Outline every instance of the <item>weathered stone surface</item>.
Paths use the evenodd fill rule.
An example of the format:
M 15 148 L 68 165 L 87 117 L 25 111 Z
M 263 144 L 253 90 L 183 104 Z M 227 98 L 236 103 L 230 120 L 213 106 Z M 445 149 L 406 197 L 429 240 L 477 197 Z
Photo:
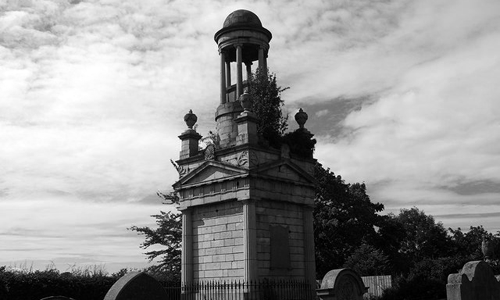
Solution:
M 243 279 L 244 272 L 243 267 L 243 209 L 242 202 L 234 201 L 229 201 L 196 207 L 192 208 L 193 258 L 193 278 L 195 281 L 206 280 L 239 280 Z
M 448 300 L 480 300 L 484 299 L 493 300 L 500 300 L 500 276 L 495 276 L 492 271 L 491 267 L 485 261 L 473 261 L 466 263 L 460 272 L 455 274 L 450 274 L 448 277 L 448 283 L 446 286 Z
M 182 143 L 180 154 L 180 159 L 185 159 L 190 157 L 195 156 L 198 154 L 198 142 L 201 138 L 201 134 L 200 136 L 196 131 L 192 129 L 188 129 L 178 137 L 181 139 Z
M 240 26 L 245 26 L 262 27 L 262 24 L 260 20 L 257 15 L 256 16 L 253 12 L 246 10 L 241 9 L 233 12 L 229 15 L 228 15 L 223 24 L 223 27 Z
M 360 275 L 351 269 L 336 269 L 328 272 L 322 280 L 321 289 L 317 290 L 317 295 L 323 300 L 363 300 L 363 294 L 368 290 L 364 285 Z
M 132 272 L 120 278 L 110 289 L 103 300 L 166 300 L 168 296 L 160 283 L 150 276 L 142 272 Z

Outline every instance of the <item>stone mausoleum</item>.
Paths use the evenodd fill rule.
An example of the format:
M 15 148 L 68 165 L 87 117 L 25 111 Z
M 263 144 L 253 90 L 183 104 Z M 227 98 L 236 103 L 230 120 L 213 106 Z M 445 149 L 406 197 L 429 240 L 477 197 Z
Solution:
M 273 35 L 263 25 L 255 14 L 246 10 L 238 10 L 227 16 L 222 28 L 215 35 L 220 57 L 220 101 L 214 100 L 214 106 L 218 104 L 215 115 L 217 139 L 203 150 L 198 149 L 201 136 L 192 128 L 198 118 L 191 112 L 184 116 L 188 129 L 179 136 L 182 142 L 180 157 L 176 164 L 180 179 L 173 185 L 180 198 L 180 210 L 182 214 L 182 279 L 184 283 L 213 280 L 220 281 L 249 281 L 267 279 L 306 280 L 314 284 L 315 278 L 313 223 L 312 209 L 315 193 L 313 176 L 315 161 L 312 157 L 305 158 L 294 155 L 287 144 L 278 149 L 261 146 L 257 132 L 258 119 L 241 99 L 248 100 L 248 95 L 243 92 L 252 71 L 252 66 L 266 68 L 270 41 Z M 302 131 L 307 131 L 303 126 L 307 115 L 301 111 L 296 117 Z

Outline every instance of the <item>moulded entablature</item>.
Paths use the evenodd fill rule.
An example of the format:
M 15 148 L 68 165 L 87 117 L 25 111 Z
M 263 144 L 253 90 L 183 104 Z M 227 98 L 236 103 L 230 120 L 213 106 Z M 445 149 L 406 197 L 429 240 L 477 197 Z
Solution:
M 236 50 L 235 45 L 242 45 L 245 50 L 243 52 L 243 56 L 242 60 L 245 62 L 251 62 L 259 60 L 259 49 L 263 49 L 266 58 L 268 55 L 270 39 L 263 33 L 249 30 L 237 30 L 235 31 L 225 33 L 218 37 L 217 41 L 219 52 L 225 52 L 227 61 L 232 62 L 236 62 Z

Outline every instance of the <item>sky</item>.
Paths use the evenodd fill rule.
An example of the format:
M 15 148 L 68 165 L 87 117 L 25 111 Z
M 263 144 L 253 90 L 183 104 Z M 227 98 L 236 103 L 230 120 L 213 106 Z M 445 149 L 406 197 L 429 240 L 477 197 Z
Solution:
M 148 265 L 140 245 L 144 238 L 126 229 L 132 226 L 155 226 L 153 214 L 175 209 L 160 202 L 156 191 L 169 192 L 178 175 L 169 159 L 178 160 L 180 148 L 179 134 L 187 128 L 182 118 L 191 108 L 198 117 L 197 131 L 205 136 L 215 128 L 214 114 L 219 101 L 219 59 L 214 34 L 233 10 L 242 9 L 253 11 L 273 35 L 267 66 L 277 75 L 279 85 L 291 88 L 282 94 L 292 130 L 298 128 L 292 117 L 300 107 L 310 115 L 306 126 L 318 140 L 315 155 L 318 161 L 349 182 L 365 182 L 372 201 L 385 204 L 384 213 L 399 213 L 399 209 L 417 207 L 447 227 L 467 229 L 479 225 L 494 233 L 500 230 L 500 49 L 500 0 L 349 0 L 266 1 L 120 0 L 0 0 L 0 265 L 43 269 L 50 265 L 63 271 L 100 265 L 111 273 L 123 268 L 141 268 Z

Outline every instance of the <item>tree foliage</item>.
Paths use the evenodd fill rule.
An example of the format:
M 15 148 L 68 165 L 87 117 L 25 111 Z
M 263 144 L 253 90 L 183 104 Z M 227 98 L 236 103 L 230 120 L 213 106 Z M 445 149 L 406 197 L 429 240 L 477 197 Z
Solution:
M 475 260 L 482 259 L 483 255 L 481 249 L 482 241 L 488 238 L 490 239 L 494 237 L 491 233 L 487 232 L 482 226 L 476 226 L 478 227 L 470 226 L 469 231 L 464 233 L 460 227 L 455 230 L 448 228 L 450 234 L 453 245 L 453 252 L 460 256 L 466 257 L 470 260 Z
M 412 261 L 419 261 L 425 258 L 436 258 L 446 256 L 449 254 L 449 238 L 447 235 L 446 230 L 441 223 L 436 223 L 433 217 L 424 213 L 414 206 L 412 209 L 401 209 L 400 214 L 395 218 L 403 229 L 405 233 L 400 243 L 400 253 L 406 256 L 406 258 Z
M 180 282 L 181 258 L 182 228 L 181 213 L 167 212 L 161 211 L 160 214 L 152 215 L 156 220 L 156 228 L 132 226 L 129 230 L 136 231 L 137 233 L 145 236 L 145 241 L 139 246 L 145 250 L 152 246 L 160 246 L 160 250 L 151 250 L 144 253 L 150 261 L 157 259 L 158 263 L 148 270 L 157 275 L 164 275 L 163 280 L 176 282 Z M 176 202 L 178 198 L 159 193 L 159 196 L 167 200 Z
M 281 93 L 289 88 L 287 87 L 283 88 L 277 84 L 276 75 L 273 73 L 269 73 L 267 69 L 257 68 L 256 72 L 252 74 L 249 83 L 248 93 L 252 100 L 252 110 L 259 119 L 258 128 L 258 133 L 264 143 L 276 148 L 280 148 L 281 139 L 288 127 L 288 115 L 282 113 L 282 107 L 285 103 L 281 98 Z
M 390 264 L 387 256 L 380 250 L 369 244 L 364 243 L 354 251 L 347 259 L 344 265 L 344 267 L 353 269 L 364 276 L 383 275 L 388 273 Z
M 383 210 L 384 206 L 379 203 L 372 203 L 366 192 L 366 185 L 361 183 L 349 184 L 345 183 L 340 176 L 336 176 L 333 172 L 318 165 L 314 172 L 317 181 L 314 214 L 314 225 L 316 256 L 316 268 L 319 279 L 329 270 L 341 267 L 356 249 L 365 241 L 372 241 L 376 235 L 375 226 L 379 225 L 381 218 L 377 213 Z
M 297 131 L 289 132 L 283 136 L 283 142 L 289 145 L 290 149 L 290 152 L 295 154 L 303 158 L 313 158 L 313 154 L 315 149 L 316 139 L 313 138 L 314 135 L 304 128 L 299 128 Z
M 4 266 L 0 266 L 0 299 L 5 300 L 36 300 L 56 295 L 62 295 L 76 299 L 98 300 L 102 300 L 113 284 L 120 278 L 114 274 L 110 276 L 99 265 L 89 269 L 74 269 L 69 272 L 62 273 L 58 270 L 52 267 L 48 267 L 43 271 L 28 269 L 23 269 L 13 270 Z

